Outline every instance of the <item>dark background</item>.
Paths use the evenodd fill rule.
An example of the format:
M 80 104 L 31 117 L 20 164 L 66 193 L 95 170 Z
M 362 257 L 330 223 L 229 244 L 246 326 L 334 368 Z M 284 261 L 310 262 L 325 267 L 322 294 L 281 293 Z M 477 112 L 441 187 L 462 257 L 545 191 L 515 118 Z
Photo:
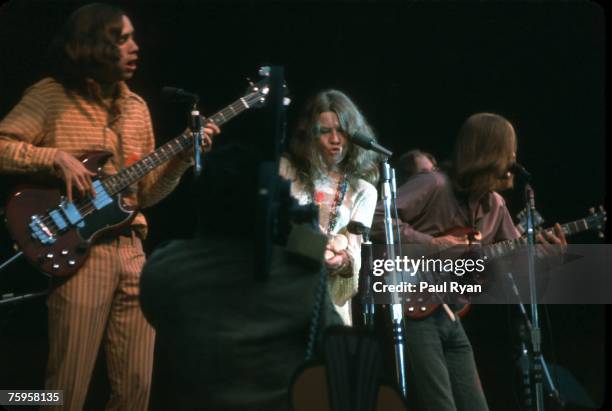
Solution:
M 257 79 L 257 67 L 266 64 L 283 65 L 293 101 L 288 111 L 288 129 L 292 131 L 299 108 L 310 94 L 330 86 L 345 91 L 359 106 L 375 130 L 381 143 L 398 153 L 417 147 L 432 153 L 441 161 L 450 153 L 455 134 L 464 119 L 474 112 L 487 111 L 503 114 L 514 124 L 518 137 L 518 160 L 535 176 L 536 206 L 548 224 L 578 219 L 586 215 L 588 207 L 605 202 L 605 25 L 603 9 L 593 2 L 358 2 L 261 2 L 251 1 L 151 2 L 115 2 L 131 17 L 140 49 L 139 69 L 129 85 L 149 103 L 159 144 L 170 139 L 186 126 L 185 108 L 161 101 L 160 88 L 174 85 L 201 94 L 201 112 L 210 115 L 242 95 L 247 85 L 245 78 Z M 0 118 L 19 101 L 22 91 L 46 73 L 42 57 L 50 40 L 69 13 L 84 2 L 18 1 L 7 3 L 0 10 Z M 542 314 L 546 358 L 570 370 L 596 402 L 604 398 L 604 309 L 600 306 L 549 306 L 550 321 Z M 492 410 L 519 410 L 513 391 L 513 362 L 516 355 L 516 332 L 509 322 L 514 306 L 477 306 L 464 322 L 472 341 L 483 384 Z M 46 358 L 46 313 L 43 298 L 7 307 L 0 306 L 0 388 L 41 388 Z M 150 223 L 149 252 L 165 240 L 192 235 L 194 212 L 190 171 L 174 194 L 146 212 Z M 44 288 L 46 279 L 19 262 L 0 274 L 0 293 L 27 292 Z M 257 111 L 250 111 L 225 126 L 216 145 L 239 138 L 261 141 L 269 136 L 258 135 L 262 120 Z M 171 395 L 164 390 L 164 367 L 161 353 L 156 364 L 152 408 L 171 409 Z M 101 362 L 93 381 L 87 409 L 101 409 L 107 387 Z M 521 192 L 504 193 L 513 216 L 521 209 Z M 2 232 L 1 256 L 11 255 L 11 240 Z M 573 242 L 600 242 L 591 232 L 569 240 Z M 4 178 L 4 186 L 10 185 L 10 178 Z

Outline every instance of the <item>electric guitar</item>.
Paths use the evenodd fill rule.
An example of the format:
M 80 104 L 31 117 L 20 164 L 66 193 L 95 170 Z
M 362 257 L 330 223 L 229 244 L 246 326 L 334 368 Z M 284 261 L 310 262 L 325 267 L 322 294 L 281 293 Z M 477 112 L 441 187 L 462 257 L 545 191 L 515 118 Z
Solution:
M 597 213 L 594 208 L 589 209 L 590 214 L 584 218 L 561 225 L 561 228 L 566 237 L 582 232 L 590 230 L 597 230 L 600 237 L 603 237 L 603 231 L 606 220 L 606 212 L 601 205 Z M 427 297 L 423 296 L 411 297 L 404 305 L 404 314 L 408 317 L 414 319 L 422 319 L 427 317 L 433 313 L 441 304 L 437 303 L 431 303 L 431 297 Z M 511 253 L 520 247 L 527 244 L 527 237 L 523 236 L 518 238 L 499 242 L 481 247 L 480 253 L 489 260 L 502 257 Z M 474 235 L 474 229 L 465 227 L 458 227 L 446 231 L 443 235 L 447 235 L 451 234 L 457 236 L 466 235 L 471 244 L 475 244 Z M 454 313 L 462 318 L 469 310 L 471 304 L 466 304 L 460 309 Z M 553 229 L 546 229 L 547 232 L 554 233 Z
M 39 185 L 22 185 L 11 192 L 5 208 L 5 215 L 8 229 L 17 247 L 30 263 L 47 275 L 63 277 L 72 275 L 81 267 L 88 257 L 91 245 L 102 236 L 116 234 L 130 225 L 138 210 L 125 204 L 122 197 L 122 192 L 151 172 L 193 145 L 193 136 L 183 134 L 164 144 L 148 155 L 114 175 L 107 175 L 102 172 L 102 167 L 113 153 L 100 151 L 86 153 L 80 159 L 87 169 L 97 175 L 93 181 L 93 187 L 96 193 L 95 197 L 84 196 L 69 203 L 60 184 L 43 186 Z M 203 119 L 202 123 L 211 122 L 221 125 L 229 121 L 239 114 L 251 108 L 260 107 L 265 103 L 269 90 L 268 79 L 265 78 L 256 84 L 252 84 L 243 96 L 215 114 Z

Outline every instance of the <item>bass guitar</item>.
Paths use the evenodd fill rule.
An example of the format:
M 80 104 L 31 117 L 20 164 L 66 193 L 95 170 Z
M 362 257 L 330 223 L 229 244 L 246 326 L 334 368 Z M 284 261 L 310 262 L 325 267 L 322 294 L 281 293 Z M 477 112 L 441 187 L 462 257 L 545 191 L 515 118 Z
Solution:
M 86 153 L 79 159 L 89 171 L 97 173 L 92 182 L 96 197 L 84 196 L 69 203 L 60 184 L 43 186 L 39 185 L 23 185 L 16 188 L 9 196 L 5 209 L 5 215 L 7 227 L 17 247 L 29 262 L 46 275 L 62 277 L 73 275 L 85 262 L 89 254 L 91 245 L 100 237 L 118 233 L 130 225 L 138 210 L 125 204 L 122 198 L 122 192 L 151 172 L 193 145 L 192 135 L 183 134 L 164 144 L 148 155 L 114 175 L 105 175 L 101 169 L 112 155 L 110 152 L 99 151 Z M 265 103 L 269 88 L 267 83 L 268 79 L 263 79 L 259 83 L 252 85 L 243 96 L 210 117 L 203 119 L 202 124 L 209 122 L 222 125 L 248 109 L 261 106 Z

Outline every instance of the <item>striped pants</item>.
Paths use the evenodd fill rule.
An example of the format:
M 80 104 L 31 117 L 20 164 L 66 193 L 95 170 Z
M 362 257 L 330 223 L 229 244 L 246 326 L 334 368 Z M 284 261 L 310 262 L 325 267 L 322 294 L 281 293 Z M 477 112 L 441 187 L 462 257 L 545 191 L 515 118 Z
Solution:
M 111 395 L 106 410 L 147 410 L 149 398 L 153 359 L 154 331 L 142 314 L 139 303 L 139 283 L 141 270 L 145 260 L 141 241 L 135 234 L 131 236 L 119 236 L 92 247 L 90 256 L 78 273 L 53 290 L 47 301 L 49 321 L 49 355 L 46 373 L 45 389 L 64 390 L 64 405 L 57 408 L 64 410 L 82 410 L 100 345 L 103 339 L 111 390 Z

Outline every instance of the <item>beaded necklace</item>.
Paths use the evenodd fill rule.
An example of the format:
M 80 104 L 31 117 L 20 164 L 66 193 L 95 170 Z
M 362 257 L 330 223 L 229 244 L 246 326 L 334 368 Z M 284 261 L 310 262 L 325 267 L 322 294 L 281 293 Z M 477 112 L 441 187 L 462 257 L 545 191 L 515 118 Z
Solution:
M 334 200 L 334 204 L 330 211 L 327 231 L 326 234 L 329 234 L 333 232 L 336 226 L 339 214 L 339 211 L 345 196 L 348 186 L 346 175 L 342 174 L 338 182 Z M 314 194 L 312 197 L 314 201 Z

